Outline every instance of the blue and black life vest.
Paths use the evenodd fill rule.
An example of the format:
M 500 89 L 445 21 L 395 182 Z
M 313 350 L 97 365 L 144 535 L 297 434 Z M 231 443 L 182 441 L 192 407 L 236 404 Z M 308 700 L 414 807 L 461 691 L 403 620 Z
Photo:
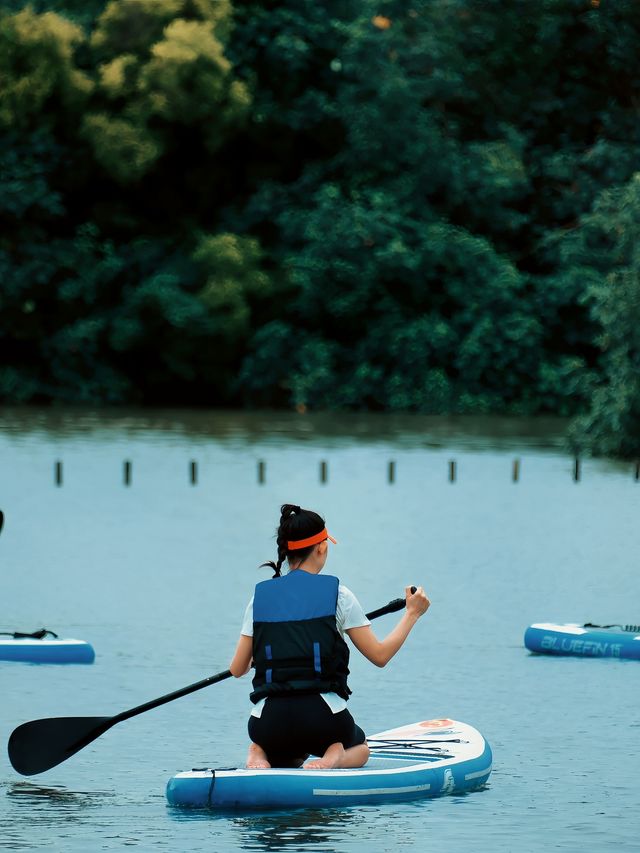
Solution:
M 284 576 L 261 582 L 256 586 L 253 605 L 253 660 L 255 671 L 251 700 L 255 703 L 264 697 L 291 693 L 315 694 L 333 692 L 347 699 L 350 693 L 347 683 L 349 650 L 336 625 L 336 613 L 339 585 L 338 578 L 327 575 L 316 575 L 300 570 L 294 570 Z

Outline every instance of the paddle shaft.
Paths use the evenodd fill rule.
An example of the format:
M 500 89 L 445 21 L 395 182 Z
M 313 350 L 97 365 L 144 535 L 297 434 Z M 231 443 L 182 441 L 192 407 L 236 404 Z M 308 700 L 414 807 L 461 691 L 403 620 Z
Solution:
M 202 680 L 153 700 L 121 713 L 112 718 L 112 725 L 170 702 L 211 685 L 226 679 L 233 675 L 229 670 L 225 670 Z

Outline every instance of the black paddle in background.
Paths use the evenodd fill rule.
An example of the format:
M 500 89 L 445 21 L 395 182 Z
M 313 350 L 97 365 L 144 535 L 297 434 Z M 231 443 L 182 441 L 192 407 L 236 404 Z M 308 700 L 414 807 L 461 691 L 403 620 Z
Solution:
M 4 514 L 2 510 L 0 510 L 0 531 L 1 533 L 4 523 Z
M 11 764 L 18 773 L 28 776 L 44 772 L 63 762 L 103 734 L 116 724 L 233 676 L 228 669 L 200 681 L 111 717 L 65 717 L 40 719 L 27 722 L 17 727 L 9 738 L 8 751 Z M 369 620 L 403 609 L 406 604 L 405 599 L 397 598 L 377 610 L 367 614 Z M 415 594 L 416 588 L 412 586 L 411 591 Z

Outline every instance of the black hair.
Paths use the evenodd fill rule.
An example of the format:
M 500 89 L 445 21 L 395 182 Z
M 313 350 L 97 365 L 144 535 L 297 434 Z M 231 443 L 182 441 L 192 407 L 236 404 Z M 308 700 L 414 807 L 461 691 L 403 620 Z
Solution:
M 281 573 L 281 567 L 285 560 L 292 555 L 305 559 L 312 551 L 314 546 L 288 551 L 288 541 L 305 539 L 321 532 L 325 526 L 325 521 L 319 514 L 311 510 L 303 509 L 299 505 L 282 504 L 280 520 L 276 535 L 278 553 L 277 562 L 270 561 L 263 563 L 261 567 L 265 566 L 274 569 L 274 577 L 279 577 Z

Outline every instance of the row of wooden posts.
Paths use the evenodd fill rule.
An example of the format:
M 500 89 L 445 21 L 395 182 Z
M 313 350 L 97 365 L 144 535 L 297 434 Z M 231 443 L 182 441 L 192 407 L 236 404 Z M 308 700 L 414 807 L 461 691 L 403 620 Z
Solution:
M 133 465 L 130 460 L 124 460 L 123 465 L 123 482 L 126 487 L 132 485 Z M 188 474 L 190 485 L 198 485 L 198 462 L 192 459 L 189 464 Z M 61 460 L 56 460 L 54 467 L 54 481 L 57 486 L 63 486 L 63 464 Z M 257 480 L 260 485 L 266 483 L 266 462 L 260 459 L 257 464 Z M 319 479 L 321 483 L 327 483 L 329 476 L 328 463 L 323 459 L 319 464 Z M 512 461 L 511 476 L 512 482 L 518 482 L 520 478 L 521 460 L 517 458 Z M 390 460 L 387 464 L 387 483 L 394 484 L 396 477 L 396 464 L 394 460 Z M 457 478 L 457 465 L 456 460 L 448 460 L 448 476 L 449 482 L 455 482 Z M 581 478 L 581 459 L 575 458 L 573 462 L 573 481 L 578 482 Z M 635 463 L 634 470 L 634 479 L 640 482 L 640 461 Z

